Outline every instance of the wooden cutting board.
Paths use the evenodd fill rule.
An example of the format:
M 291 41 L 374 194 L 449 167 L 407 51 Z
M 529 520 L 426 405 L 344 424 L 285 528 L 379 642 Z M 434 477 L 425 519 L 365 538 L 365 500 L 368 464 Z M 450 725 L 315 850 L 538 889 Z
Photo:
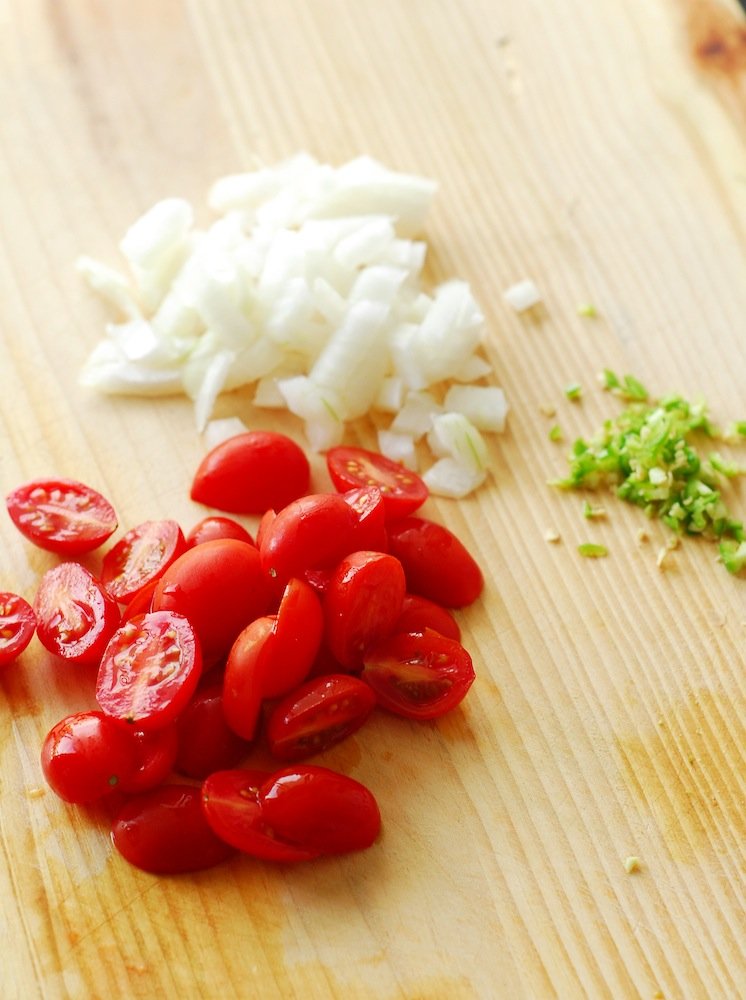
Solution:
M 635 374 L 654 392 L 704 396 L 719 422 L 746 417 L 746 19 L 730 0 L 554 0 L 376 0 L 5 0 L 0 6 L 0 335 L 3 343 L 0 476 L 3 492 L 33 476 L 57 473 L 88 481 L 112 497 L 124 527 L 161 515 L 191 526 L 203 512 L 186 498 L 188 482 L 202 451 L 188 401 L 103 399 L 78 388 L 77 372 L 107 318 L 73 269 L 80 252 L 118 264 L 117 241 L 131 221 L 160 196 L 188 197 L 206 222 L 205 192 L 216 177 L 305 150 L 339 164 L 365 151 L 393 167 L 434 177 L 440 186 L 427 231 L 430 278 L 463 277 L 471 283 L 487 317 L 486 352 L 511 404 L 508 431 L 490 442 L 494 471 L 489 485 L 468 501 L 429 501 L 428 512 L 458 531 L 486 568 L 487 592 L 459 618 L 479 675 L 463 709 L 437 723 L 415 726 L 382 715 L 324 760 L 367 783 L 379 798 L 385 825 L 379 844 L 364 854 L 286 869 L 240 859 L 213 871 L 168 880 L 139 873 L 111 852 L 106 813 L 67 807 L 44 788 L 37 760 L 41 739 L 57 718 L 90 701 L 89 676 L 51 661 L 36 642 L 0 679 L 0 913 L 4 937 L 0 996 L 10 998 L 443 998 L 734 998 L 746 995 L 746 585 L 717 564 L 713 545 L 688 541 L 657 566 L 665 531 L 611 498 L 604 521 L 584 520 L 581 497 L 550 489 L 573 436 L 591 433 L 618 405 L 595 381 L 602 367 Z M 40 574 L 55 560 L 29 547 L 3 518 L 1 587 L 32 597 Z M 503 289 L 526 276 L 536 281 L 544 301 L 531 315 L 518 316 L 503 302 Z M 221 399 L 219 412 L 259 423 L 244 393 Z M 608 558 L 583 561 L 575 549 L 584 540 L 606 544 Z M 746 494 L 736 481 L 727 492 L 735 514 L 746 518 Z M 373 443 L 373 426 L 363 421 L 350 430 L 350 441 Z M 585 388 L 580 402 L 567 402 L 562 387 L 576 380 Z M 554 422 L 564 429 L 564 444 L 547 437 Z

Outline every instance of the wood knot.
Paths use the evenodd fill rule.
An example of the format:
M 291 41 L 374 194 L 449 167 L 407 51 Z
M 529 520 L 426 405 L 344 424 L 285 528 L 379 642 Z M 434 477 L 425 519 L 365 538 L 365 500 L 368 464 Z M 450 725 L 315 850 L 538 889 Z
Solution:
M 715 75 L 735 79 L 746 72 L 746 23 L 742 16 L 725 7 L 717 0 L 696 0 L 689 4 L 688 26 L 693 55 L 701 69 Z

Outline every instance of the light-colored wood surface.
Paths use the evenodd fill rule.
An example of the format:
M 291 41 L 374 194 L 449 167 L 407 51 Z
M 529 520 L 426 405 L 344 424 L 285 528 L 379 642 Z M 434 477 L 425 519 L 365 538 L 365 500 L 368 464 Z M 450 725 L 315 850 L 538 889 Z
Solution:
M 4 0 L 0 5 L 0 282 L 1 489 L 46 472 L 73 475 L 105 490 L 126 525 L 169 514 L 189 527 L 200 514 L 186 487 L 201 451 L 188 402 L 104 399 L 78 389 L 76 374 L 106 317 L 72 268 L 82 251 L 117 264 L 116 242 L 132 219 L 160 196 L 182 194 L 204 211 L 206 190 L 216 176 L 305 149 L 334 164 L 366 151 L 393 167 L 433 176 L 440 186 L 428 228 L 430 276 L 469 279 L 488 318 L 487 352 L 512 406 L 507 434 L 493 441 L 494 481 L 467 503 L 431 502 L 429 510 L 465 537 L 488 571 L 485 598 L 460 616 L 480 677 L 461 712 L 420 728 L 382 716 L 326 759 L 369 784 L 379 798 L 386 828 L 379 844 L 363 855 L 285 870 L 241 860 L 191 878 L 159 879 L 137 872 L 111 853 L 105 818 L 68 807 L 42 790 L 37 751 L 48 726 L 89 696 L 77 672 L 49 661 L 36 642 L 0 679 L 1 997 L 419 998 L 619 998 L 717 1000 L 746 996 L 746 590 L 715 562 L 711 545 L 686 543 L 658 570 L 655 556 L 666 535 L 653 524 L 649 544 L 638 542 L 642 514 L 610 502 L 607 521 L 588 525 L 578 497 L 555 493 L 545 482 L 563 471 L 566 446 L 550 443 L 542 407 L 554 404 L 567 438 L 592 431 L 615 404 L 594 386 L 601 367 L 637 374 L 655 393 L 703 394 L 720 421 L 746 416 L 746 24 L 738 6 L 725 0 L 376 0 Z M 32 596 L 40 572 L 54 561 L 25 544 L 4 518 L 0 586 Z M 519 318 L 502 301 L 503 288 L 528 275 L 545 295 L 538 316 Z M 591 537 L 608 545 L 607 560 L 581 560 L 574 548 Z M 244 396 L 222 399 L 220 411 L 255 419 Z M 581 404 L 566 402 L 561 387 L 576 379 L 586 387 Z M 736 483 L 730 495 L 736 512 L 746 516 L 746 496 Z M 371 425 L 361 423 L 350 439 L 372 443 Z M 578 316 L 581 302 L 595 303 L 598 319 Z M 640 857 L 639 872 L 624 871 L 629 855 Z M 543 539 L 549 527 L 563 536 L 558 546 Z

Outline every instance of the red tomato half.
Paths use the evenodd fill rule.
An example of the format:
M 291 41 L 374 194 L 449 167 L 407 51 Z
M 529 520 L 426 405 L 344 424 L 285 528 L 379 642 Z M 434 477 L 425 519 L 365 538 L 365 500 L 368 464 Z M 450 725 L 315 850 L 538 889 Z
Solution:
M 200 788 L 187 785 L 170 784 L 161 786 L 129 800 L 116 818 L 112 830 L 112 840 L 115 847 L 130 864 L 147 872 L 157 874 L 176 874 L 210 868 L 228 859 L 235 852 L 213 832 L 206 820 L 202 809 Z
M 406 588 L 404 571 L 398 559 L 391 555 L 375 552 L 355 552 L 342 559 L 333 573 L 325 590 L 323 599 L 326 629 L 325 636 L 331 654 L 345 669 L 354 670 L 361 665 L 364 651 L 371 645 L 390 634 L 401 611 Z
M 186 618 L 173 612 L 152 612 L 127 622 L 113 635 L 102 656 L 96 684 L 96 699 L 107 716 L 146 731 L 161 729 L 174 722 L 195 691 L 201 671 L 201 655 L 192 626 Z
M 34 609 L 37 619 L 37 634 L 41 642 L 50 652 L 76 663 L 86 664 L 98 662 L 105 647 L 120 622 L 120 612 L 118 604 L 106 591 L 102 584 L 83 566 L 74 562 L 65 562 L 47 571 L 42 577 L 34 602 Z
M 376 697 L 371 687 L 359 678 L 345 674 L 334 674 L 314 678 L 302 685 L 275 705 L 267 720 L 266 735 L 271 754 L 282 760 L 298 760 L 322 751 L 346 738 L 359 729 L 370 715 L 376 703 Z
M 395 634 L 366 652 L 364 667 L 361 676 L 375 691 L 380 706 L 394 713 L 411 719 L 424 720 L 436 718 L 458 705 L 466 695 L 475 678 L 471 656 L 459 643 L 429 629 L 420 632 Z
M 393 632 L 414 632 L 429 628 L 449 638 L 460 641 L 461 635 L 460 626 L 450 612 L 445 608 L 428 599 L 415 594 L 405 594 L 401 614 L 396 623 Z
M 205 665 L 211 666 L 225 656 L 238 635 L 247 624 L 267 611 L 270 601 L 269 584 L 261 569 L 258 549 L 234 539 L 216 539 L 188 549 L 165 571 L 158 584 L 153 599 L 152 610 L 169 610 L 184 615 L 192 624 L 199 640 Z
M 175 520 L 146 521 L 126 533 L 104 556 L 102 565 L 101 578 L 111 596 L 121 603 L 127 603 L 146 585 L 161 576 L 165 570 L 187 547 L 181 528 Z
M 357 514 L 341 494 L 311 494 L 294 501 L 279 511 L 275 517 L 263 527 L 259 549 L 263 571 L 282 587 L 292 577 L 303 578 L 305 571 L 334 567 L 343 556 L 356 548 Z
M 256 430 L 235 435 L 220 443 L 205 456 L 196 472 L 191 491 L 191 498 L 200 503 L 233 513 L 260 514 L 271 508 L 279 509 L 307 492 L 310 478 L 310 466 L 303 450 L 289 437 L 277 432 Z
M 129 736 L 101 712 L 80 712 L 61 719 L 48 733 L 43 743 L 41 754 L 42 771 L 48 784 L 59 797 L 70 803 L 86 804 L 96 801 L 116 788 L 123 776 L 129 774 L 133 767 L 133 748 Z
M 139 729 L 126 733 L 130 740 L 133 758 L 132 767 L 128 773 L 121 775 L 119 783 L 119 789 L 127 794 L 139 794 L 161 785 L 170 774 L 175 764 L 178 747 L 178 736 L 175 726 L 169 726 L 158 730 L 146 731 Z M 117 727 L 122 732 L 122 727 Z
M 186 537 L 186 543 L 189 547 L 219 538 L 232 538 L 252 545 L 256 543 L 246 528 L 234 519 L 217 515 L 212 515 L 204 518 L 192 527 Z
M 189 777 L 202 780 L 212 772 L 236 767 L 245 756 L 250 748 L 250 743 L 240 738 L 229 726 L 226 719 L 223 704 L 222 683 L 218 682 L 196 692 L 189 704 L 181 714 L 177 724 L 178 736 L 178 750 L 175 763 L 176 770 Z
M 360 487 L 342 493 L 344 499 L 355 511 L 358 517 L 354 549 L 359 550 L 371 550 L 385 552 L 388 548 L 388 539 L 386 527 L 386 515 L 383 495 L 379 487 Z
M 295 862 L 309 860 L 318 856 L 319 852 L 305 847 L 284 842 L 267 821 L 259 801 L 260 787 L 271 778 L 271 773 L 253 770 L 226 770 L 212 773 L 202 784 L 202 804 L 207 821 L 217 836 L 237 849 L 261 859 L 282 862 Z
M 381 490 L 387 517 L 392 519 L 410 514 L 424 503 L 430 493 L 423 480 L 413 471 L 381 454 L 356 447 L 338 446 L 327 450 L 326 457 L 327 467 L 335 488 L 341 492 L 358 487 L 373 486 Z
M 320 766 L 296 764 L 275 773 L 259 789 L 259 801 L 264 818 L 276 835 L 287 842 L 320 854 L 338 854 L 367 848 L 375 841 L 380 831 L 381 817 L 375 797 L 364 785 L 347 776 Z
M 446 607 L 461 607 L 470 604 L 480 595 L 484 583 L 482 573 L 477 563 L 458 538 L 445 526 L 423 518 L 412 516 L 392 522 L 388 527 L 390 553 L 399 558 L 405 570 L 408 590 Z
M 32 638 L 36 629 L 36 616 L 31 606 L 25 599 L 18 595 L 10 592 L 0 592 L 0 667 L 8 664 L 25 650 Z
M 117 517 L 112 505 L 98 492 L 84 484 L 71 479 L 37 479 L 18 487 L 6 497 L 6 505 L 11 518 L 18 529 L 26 538 L 41 548 L 68 556 L 78 555 L 95 549 L 114 533 L 117 526 Z

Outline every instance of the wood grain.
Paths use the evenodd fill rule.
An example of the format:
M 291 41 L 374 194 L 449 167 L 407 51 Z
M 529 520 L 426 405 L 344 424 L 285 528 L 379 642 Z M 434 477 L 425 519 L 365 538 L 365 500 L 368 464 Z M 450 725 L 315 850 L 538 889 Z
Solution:
M 657 568 L 664 531 L 611 500 L 606 521 L 585 522 L 580 499 L 545 485 L 565 468 L 565 446 L 548 441 L 550 422 L 561 423 L 566 441 L 596 429 L 613 404 L 595 383 L 601 367 L 635 374 L 653 391 L 705 396 L 720 421 L 743 417 L 746 379 L 746 26 L 736 0 L 594 1 L 450 0 L 158 0 L 4 0 L 0 8 L 0 334 L 3 344 L 0 479 L 5 492 L 28 477 L 54 472 L 90 481 L 112 497 L 124 526 L 152 516 L 173 516 L 189 527 L 200 516 L 185 487 L 202 451 L 187 401 L 100 399 L 77 388 L 77 372 L 106 319 L 73 270 L 82 251 L 117 264 L 116 242 L 132 219 L 159 197 L 176 193 L 192 200 L 204 218 L 207 186 L 219 175 L 306 149 L 334 164 L 366 151 L 392 166 L 434 177 L 440 186 L 428 229 L 430 280 L 456 275 L 470 280 L 487 317 L 486 351 L 511 404 L 508 433 L 493 441 L 494 478 L 488 487 L 466 502 L 430 501 L 429 512 L 460 532 L 488 572 L 485 599 L 459 616 L 480 677 L 462 711 L 421 728 L 382 716 L 326 760 L 371 785 L 380 801 L 386 827 L 380 843 L 363 855 L 280 870 L 242 860 L 190 878 L 156 879 L 130 868 L 110 851 L 107 814 L 66 807 L 43 789 L 37 750 L 50 724 L 88 698 L 87 678 L 48 659 L 36 643 L 0 679 L 0 914 L 6 942 L 0 977 L 2 998 L 156 997 L 453 998 L 735 998 L 746 995 L 746 712 L 744 583 L 725 574 L 707 543 L 685 543 Z M 55 561 L 25 544 L 1 518 L 2 586 L 32 597 L 39 574 Z M 539 285 L 544 305 L 530 318 L 513 314 L 501 299 L 504 288 L 527 275 Z M 261 422 L 241 393 L 221 399 L 220 411 Z M 608 559 L 581 560 L 575 545 L 590 538 L 608 545 Z M 581 403 L 568 403 L 561 388 L 573 380 L 585 386 Z M 372 444 L 373 425 L 361 421 L 349 439 Z M 746 495 L 735 482 L 728 497 L 743 517 Z M 577 314 L 584 301 L 597 306 L 596 319 Z M 557 546 L 543 539 L 548 527 L 561 534 Z M 640 857 L 639 871 L 624 870 L 629 855 Z

